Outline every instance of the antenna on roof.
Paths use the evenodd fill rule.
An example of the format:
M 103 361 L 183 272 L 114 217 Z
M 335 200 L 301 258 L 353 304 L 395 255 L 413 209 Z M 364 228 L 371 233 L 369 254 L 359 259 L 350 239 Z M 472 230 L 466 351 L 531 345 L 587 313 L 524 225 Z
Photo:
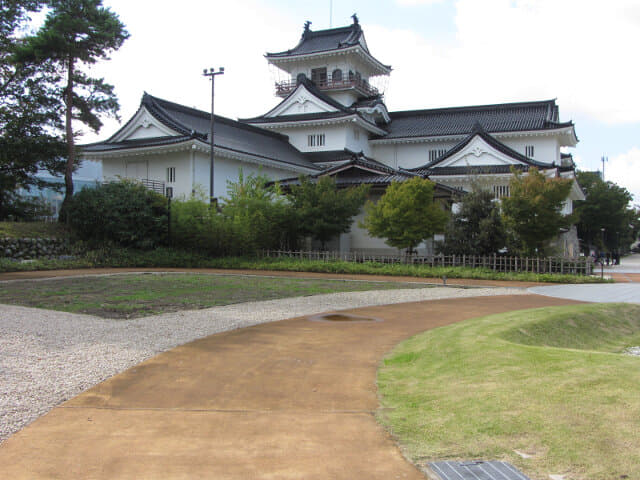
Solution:
M 330 22 L 329 23 L 329 27 L 332 28 L 332 8 L 333 2 L 334 1 L 330 0 L 330 13 L 329 18 Z

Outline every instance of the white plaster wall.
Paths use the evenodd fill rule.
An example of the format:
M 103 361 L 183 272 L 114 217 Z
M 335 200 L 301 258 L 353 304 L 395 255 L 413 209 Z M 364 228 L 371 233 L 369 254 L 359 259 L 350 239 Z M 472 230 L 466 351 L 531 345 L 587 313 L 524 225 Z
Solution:
M 372 146 L 372 154 L 375 159 L 379 161 L 395 168 L 414 168 L 422 166 L 429 162 L 429 151 L 434 150 L 449 149 L 455 146 L 456 142 L 420 142 L 422 143 L 377 144 Z
M 114 180 L 119 177 L 126 178 L 133 177 L 127 174 L 127 162 L 141 162 L 145 165 L 147 174 L 143 178 L 165 182 L 165 187 L 174 187 L 174 197 L 188 197 L 197 186 L 207 197 L 209 193 L 209 174 L 210 159 L 208 154 L 201 152 L 184 151 L 159 155 L 139 156 L 114 159 L 106 159 L 102 160 L 103 176 L 104 180 Z M 245 175 L 257 174 L 264 175 L 273 180 L 298 176 L 296 172 L 289 170 L 263 166 L 251 163 L 225 158 L 215 157 L 214 193 L 216 197 L 222 197 L 227 195 L 227 181 L 238 181 L 240 167 Z M 169 167 L 176 167 L 176 182 L 167 182 L 167 171 Z
M 343 150 L 346 145 L 346 134 L 345 130 L 352 130 L 352 123 L 344 123 L 346 124 L 293 128 L 278 128 L 277 131 L 289 136 L 290 143 L 299 150 L 305 152 Z M 325 146 L 308 147 L 308 134 L 325 134 Z
M 353 123 L 351 126 L 345 126 L 344 132 L 345 140 L 345 147 L 355 152 L 359 152 L 361 151 L 367 156 L 371 156 L 372 150 L 371 152 L 370 144 L 368 140 L 369 136 L 369 132 Z
M 528 137 L 501 138 L 497 135 L 496 138 L 509 147 L 526 156 L 526 146 L 530 145 L 534 146 L 534 153 L 533 160 L 550 164 L 554 162 L 558 165 L 560 164 L 560 145 L 557 137 L 536 137 L 532 136 Z
M 339 92 L 325 91 L 324 93 L 336 101 L 340 103 L 345 106 L 350 107 L 358 98 L 357 94 L 353 91 Z

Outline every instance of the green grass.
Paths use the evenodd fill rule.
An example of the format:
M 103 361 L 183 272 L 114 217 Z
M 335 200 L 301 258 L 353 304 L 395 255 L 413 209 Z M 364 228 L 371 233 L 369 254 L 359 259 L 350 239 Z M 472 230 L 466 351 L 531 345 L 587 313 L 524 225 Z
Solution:
M 0 237 L 19 238 L 65 238 L 69 236 L 69 232 L 65 226 L 56 222 L 52 223 L 36 222 L 0 222 Z
M 208 268 L 266 270 L 351 274 L 367 274 L 397 276 L 408 276 L 422 278 L 441 278 L 445 276 L 451 279 L 460 278 L 533 282 L 566 283 L 600 283 L 604 281 L 598 277 L 588 277 L 579 275 L 555 274 L 511 273 L 495 272 L 490 269 L 454 267 L 431 267 L 427 265 L 387 264 L 370 262 L 362 263 L 339 261 L 323 261 L 288 258 L 247 258 L 239 257 L 211 258 L 175 249 L 161 248 L 151 251 L 142 251 L 114 248 L 103 248 L 85 252 L 72 259 L 62 260 L 52 259 L 21 263 L 0 258 L 0 272 L 105 267 L 147 267 Z
M 348 291 L 381 290 L 399 288 L 422 288 L 426 286 L 393 282 L 372 282 L 298 279 L 196 274 L 132 274 L 124 275 L 71 278 L 42 281 L 19 281 L 0 284 L 0 302 L 32 307 L 91 314 L 109 318 L 130 318 L 189 309 L 198 309 L 235 303 Z
M 605 480 L 640 477 L 640 358 L 618 354 L 626 347 L 640 344 L 640 305 L 606 304 L 559 307 L 520 311 L 470 320 L 424 333 L 401 344 L 384 360 L 377 376 L 382 407 L 380 419 L 396 436 L 409 457 L 418 463 L 439 459 L 500 459 L 514 463 L 533 479 L 547 479 L 549 474 L 567 474 L 567 479 Z M 521 458 L 514 449 L 534 456 L 528 459 Z

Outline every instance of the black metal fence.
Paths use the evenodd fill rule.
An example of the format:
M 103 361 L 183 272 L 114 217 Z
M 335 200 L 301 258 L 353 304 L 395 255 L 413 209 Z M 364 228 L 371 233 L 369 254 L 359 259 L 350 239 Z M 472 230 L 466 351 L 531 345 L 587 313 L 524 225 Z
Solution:
M 274 258 L 291 258 L 324 261 L 335 261 L 339 260 L 358 263 L 371 262 L 388 264 L 401 263 L 419 265 L 427 265 L 433 267 L 456 267 L 483 268 L 501 272 L 559 273 L 564 274 L 589 275 L 593 273 L 593 261 L 587 257 L 574 258 L 556 257 L 524 257 L 497 255 L 482 256 L 476 255 L 429 255 L 425 256 L 396 254 L 373 254 L 355 251 L 342 253 L 335 251 L 299 251 L 265 250 L 261 252 L 263 257 Z

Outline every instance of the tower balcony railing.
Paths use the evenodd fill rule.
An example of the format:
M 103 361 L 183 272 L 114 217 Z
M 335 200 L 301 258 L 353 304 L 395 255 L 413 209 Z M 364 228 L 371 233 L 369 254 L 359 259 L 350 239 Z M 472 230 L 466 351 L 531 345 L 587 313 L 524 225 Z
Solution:
M 325 91 L 334 90 L 342 90 L 353 89 L 362 95 L 369 97 L 376 96 L 380 94 L 379 90 L 371 85 L 365 80 L 354 77 L 339 80 L 330 78 L 325 80 L 314 81 L 315 85 L 321 90 Z M 300 82 L 294 79 L 275 83 L 276 95 L 283 97 L 291 93 L 297 86 Z

